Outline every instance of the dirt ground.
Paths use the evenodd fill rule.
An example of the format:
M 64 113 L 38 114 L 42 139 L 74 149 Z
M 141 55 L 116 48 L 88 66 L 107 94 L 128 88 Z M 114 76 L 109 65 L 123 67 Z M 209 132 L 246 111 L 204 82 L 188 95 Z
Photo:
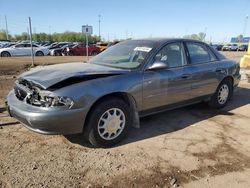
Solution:
M 141 129 L 133 129 L 128 137 L 116 147 L 105 149 L 95 149 L 82 139 L 82 135 L 52 136 L 38 134 L 28 130 L 15 120 L 7 115 L 4 106 L 4 99 L 11 88 L 17 75 L 29 68 L 30 58 L 0 58 L 0 187 L 144 187 L 218 187 L 250 187 L 250 181 L 250 94 L 250 86 L 245 77 L 246 70 L 242 71 L 242 79 L 233 99 L 224 109 L 218 110 L 213 109 L 202 103 L 162 113 L 141 119 Z M 83 61 L 84 57 L 44 57 L 35 59 L 37 64 L 47 64 L 74 61 Z M 225 55 L 238 61 L 243 53 L 226 52 Z

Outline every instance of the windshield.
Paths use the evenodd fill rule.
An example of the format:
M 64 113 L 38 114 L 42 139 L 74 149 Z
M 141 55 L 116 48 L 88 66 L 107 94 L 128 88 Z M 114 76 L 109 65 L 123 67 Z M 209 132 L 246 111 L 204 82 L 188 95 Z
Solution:
M 148 53 L 152 50 L 154 42 L 150 41 L 135 41 L 131 40 L 133 41 L 126 41 L 113 46 L 96 56 L 91 59 L 90 62 L 91 63 L 104 65 L 118 68 L 131 69 L 133 69 L 138 67 L 142 64 L 146 57 Z

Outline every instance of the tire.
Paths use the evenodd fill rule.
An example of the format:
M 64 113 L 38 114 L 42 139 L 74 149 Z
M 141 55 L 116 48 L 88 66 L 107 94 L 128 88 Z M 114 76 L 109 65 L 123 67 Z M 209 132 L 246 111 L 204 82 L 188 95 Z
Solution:
M 68 56 L 74 56 L 73 52 L 68 52 Z
M 211 98 L 209 102 L 209 105 L 212 107 L 219 109 L 225 107 L 228 102 L 228 100 L 232 98 L 233 94 L 233 85 L 231 80 L 229 79 L 224 79 L 220 84 L 217 89 L 213 96 Z
M 35 56 L 44 56 L 44 53 L 40 51 L 37 51 L 35 54 Z
M 55 56 L 61 56 L 61 53 L 57 51 L 55 52 Z
M 87 122 L 87 126 L 84 132 L 85 138 L 95 147 L 109 147 L 113 146 L 121 141 L 128 133 L 130 129 L 132 121 L 131 111 L 129 107 L 125 102 L 118 98 L 109 98 L 96 105 L 92 111 L 91 109 L 90 116 Z M 109 118 L 111 120 L 105 120 Z M 105 124 L 108 126 L 105 128 Z
M 94 50 L 91 54 L 91 56 L 96 56 L 98 53 L 95 51 Z
M 11 54 L 9 52 L 5 51 L 4 51 L 1 53 L 1 57 L 11 57 Z

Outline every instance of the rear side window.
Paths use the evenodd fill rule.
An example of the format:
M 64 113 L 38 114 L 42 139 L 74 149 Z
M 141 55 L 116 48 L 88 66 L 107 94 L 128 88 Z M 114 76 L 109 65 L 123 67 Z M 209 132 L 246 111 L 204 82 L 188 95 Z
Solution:
M 216 57 L 212 53 L 205 45 L 197 43 L 193 43 L 187 42 L 189 43 L 186 43 L 187 48 L 189 53 L 190 61 L 191 64 L 198 64 L 205 63 L 213 61 L 217 60 L 216 59 Z
M 78 48 L 84 48 L 85 47 L 84 44 L 80 44 L 79 43 Z

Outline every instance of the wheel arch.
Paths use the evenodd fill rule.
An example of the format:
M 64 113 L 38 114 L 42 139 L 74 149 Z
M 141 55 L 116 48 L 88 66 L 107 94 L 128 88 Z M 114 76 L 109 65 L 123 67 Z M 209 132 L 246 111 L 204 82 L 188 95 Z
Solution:
M 229 75 L 225 76 L 220 82 L 221 83 L 225 80 L 230 80 L 231 84 L 232 82 L 232 88 L 234 85 L 234 80 L 233 76 Z
M 37 50 L 35 53 L 36 57 L 37 55 L 37 53 L 42 53 L 44 57 L 45 55 L 45 53 L 41 50 Z
M 219 88 L 219 86 L 223 81 L 228 80 L 230 81 L 232 85 L 231 86 L 231 91 L 232 91 L 230 96 L 228 97 L 231 99 L 232 99 L 234 91 L 234 80 L 233 76 L 229 75 L 228 75 L 224 77 L 220 82 L 218 86 Z
M 2 51 L 0 54 L 1 57 L 3 53 L 7 53 L 11 55 L 9 56 L 12 56 L 12 53 L 8 51 L 4 50 L 6 51 Z
M 102 101 L 107 100 L 113 98 L 117 98 L 124 101 L 131 109 L 131 114 L 133 121 L 132 126 L 136 127 L 134 128 L 139 128 L 140 126 L 139 118 L 139 114 L 137 108 L 137 104 L 134 98 L 131 94 L 124 92 L 115 92 L 102 96 L 95 101 L 92 105 L 88 112 L 87 113 L 84 124 L 83 128 L 83 132 L 85 132 L 88 127 L 85 125 L 87 125 L 91 114 L 94 108 L 98 106 Z

